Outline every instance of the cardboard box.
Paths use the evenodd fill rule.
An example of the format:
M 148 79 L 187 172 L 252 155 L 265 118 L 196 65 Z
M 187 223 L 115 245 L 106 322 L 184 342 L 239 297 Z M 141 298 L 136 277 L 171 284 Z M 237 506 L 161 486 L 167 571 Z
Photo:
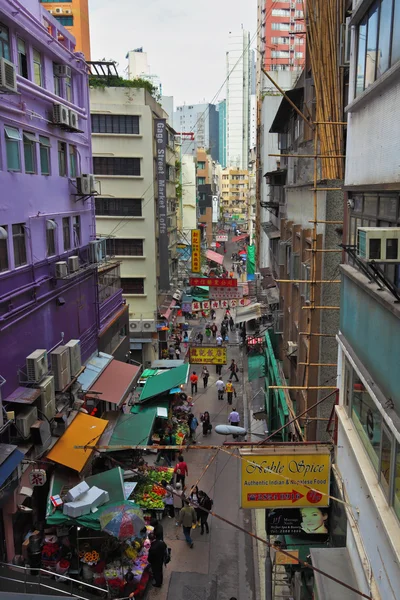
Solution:
M 107 491 L 99 489 L 95 486 L 93 486 L 76 501 L 65 503 L 63 509 L 64 514 L 73 518 L 89 514 L 92 510 L 97 508 L 107 502 L 109 502 L 109 495 Z
M 81 496 L 89 490 L 89 486 L 84 480 L 77 485 L 69 490 L 66 498 L 67 502 L 74 502 L 80 499 Z

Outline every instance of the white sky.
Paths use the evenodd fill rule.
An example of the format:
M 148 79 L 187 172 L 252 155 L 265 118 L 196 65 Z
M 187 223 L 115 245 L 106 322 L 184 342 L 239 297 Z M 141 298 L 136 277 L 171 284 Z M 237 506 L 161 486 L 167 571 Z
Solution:
M 242 25 L 253 37 L 257 24 L 257 0 L 89 0 L 91 37 L 91 60 L 112 59 L 119 63 L 118 70 L 121 76 L 127 66 L 126 55 L 128 51 L 141 46 L 147 54 L 152 74 L 158 75 L 161 79 L 164 95 L 173 95 L 175 106 L 185 103 L 196 103 L 206 101 L 211 101 L 226 77 L 226 65 L 225 56 L 229 31 L 236 32 L 240 30 Z M 225 98 L 225 91 L 221 90 L 219 99 Z M 257 42 L 254 38 L 252 48 Z

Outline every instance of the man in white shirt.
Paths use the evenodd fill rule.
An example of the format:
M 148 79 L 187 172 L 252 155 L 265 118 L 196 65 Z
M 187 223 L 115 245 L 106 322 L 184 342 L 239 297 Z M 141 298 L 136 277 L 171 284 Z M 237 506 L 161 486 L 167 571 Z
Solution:
M 233 408 L 233 409 L 229 416 L 228 421 L 231 426 L 237 426 L 238 428 L 240 421 L 240 416 L 238 412 L 237 413 L 236 408 Z M 239 436 L 236 435 L 233 435 L 234 440 L 235 439 Z
M 216 342 L 217 346 L 222 346 L 223 338 L 222 339 L 221 335 L 218 335 L 216 339 Z
M 225 389 L 225 385 L 221 377 L 217 380 L 216 385 L 218 392 L 218 400 L 223 400 L 223 396 Z

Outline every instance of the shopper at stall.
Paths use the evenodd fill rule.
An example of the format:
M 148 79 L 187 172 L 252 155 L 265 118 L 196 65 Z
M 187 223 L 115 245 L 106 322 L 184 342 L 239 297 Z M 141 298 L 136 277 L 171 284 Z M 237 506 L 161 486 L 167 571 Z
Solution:
M 232 405 L 234 395 L 236 399 L 236 391 L 231 381 L 230 380 L 226 383 L 225 390 L 227 393 L 227 400 L 229 405 Z
M 237 374 L 238 370 L 239 370 L 237 365 L 234 359 L 232 359 L 229 369 L 231 372 L 229 379 L 232 380 L 233 377 L 235 377 L 237 383 L 239 380 Z
M 157 465 L 159 465 L 161 461 L 165 461 L 170 468 L 171 464 L 169 453 L 167 450 L 162 449 L 158 451 L 157 457 L 155 463 Z M 159 446 L 163 446 L 167 445 L 164 438 L 163 435 L 158 443 Z
M 181 483 L 182 485 L 183 491 L 185 488 L 185 477 L 188 476 L 188 469 L 187 464 L 184 460 L 184 457 L 181 455 L 179 455 L 178 460 L 178 462 L 174 469 L 174 473 L 176 474 L 176 483 Z
M 164 536 L 163 527 L 160 521 L 159 522 L 156 518 L 152 518 L 150 522 L 150 524 L 153 528 L 153 533 L 156 539 L 159 540 L 164 540 Z
M 176 521 L 176 526 L 178 526 L 179 515 L 180 511 L 183 507 L 184 494 L 181 483 L 176 483 L 175 488 L 173 488 L 174 508 L 175 519 Z
M 208 370 L 206 366 L 204 366 L 202 370 L 201 376 L 203 380 L 203 385 L 205 390 L 207 388 L 208 384 L 209 375 L 210 375 Z
M 148 561 L 151 567 L 154 579 L 153 585 L 156 587 L 161 587 L 163 582 L 163 569 L 165 556 L 167 549 L 165 542 L 155 537 L 154 534 L 150 533 L 149 538 L 151 544 L 148 555 Z
M 223 381 L 221 376 L 220 376 L 216 383 L 216 385 L 218 393 L 218 400 L 223 400 L 223 396 L 225 389 L 225 385 Z
M 180 360 L 181 351 L 179 347 L 178 346 L 175 350 L 176 359 L 179 360 Z
M 172 360 L 174 359 L 175 349 L 173 345 L 170 345 L 168 351 L 169 355 L 169 359 Z
M 186 498 L 184 501 L 184 506 L 181 510 L 179 516 L 179 525 L 183 527 L 183 531 L 186 541 L 191 549 L 194 546 L 193 542 L 191 538 L 191 529 L 193 525 L 196 525 L 197 521 L 197 517 L 195 509 L 191 506 Z
M 193 371 L 190 377 L 191 385 L 191 394 L 193 395 L 195 392 L 197 395 L 198 377 L 195 371 Z
M 205 411 L 203 415 L 202 414 L 200 419 L 202 423 L 203 435 L 204 436 L 206 436 L 209 432 L 211 433 L 212 426 L 211 425 L 209 412 Z
M 195 444 L 195 440 L 196 430 L 199 424 L 197 419 L 195 415 L 191 414 L 189 415 L 190 419 L 190 423 L 189 425 L 190 429 L 190 437 L 191 439 Z M 189 422 L 189 420 L 188 419 L 188 424 Z
M 203 536 L 205 528 L 207 534 L 209 533 L 209 529 L 208 522 L 209 512 L 205 511 L 211 511 L 213 504 L 213 502 L 209 496 L 203 491 L 199 491 L 199 497 L 200 513 L 201 533 Z M 201 510 L 202 508 L 207 510 Z

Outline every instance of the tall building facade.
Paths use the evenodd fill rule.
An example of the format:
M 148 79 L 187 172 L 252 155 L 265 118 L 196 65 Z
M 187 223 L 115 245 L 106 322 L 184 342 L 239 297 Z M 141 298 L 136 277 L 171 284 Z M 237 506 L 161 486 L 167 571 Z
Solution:
M 249 174 L 248 170 L 240 169 L 233 167 L 228 167 L 222 171 L 221 204 L 225 220 L 236 220 L 242 222 L 247 222 L 248 218 L 249 196 Z
M 162 94 L 162 85 L 159 76 L 151 73 L 151 69 L 148 60 L 147 52 L 143 52 L 143 47 L 140 47 L 128 52 L 126 56 L 128 60 L 128 79 L 144 79 L 150 82 L 156 89 L 159 97 L 161 98 Z
M 226 104 L 226 100 L 222 100 L 218 105 L 219 123 L 219 146 L 218 161 L 223 168 L 225 168 L 227 163 L 227 121 Z
M 184 133 L 194 132 L 194 141 L 186 140 L 183 141 L 182 152 L 185 154 L 192 154 L 194 157 L 198 148 L 204 148 L 208 150 L 214 160 L 218 160 L 219 156 L 219 114 L 215 105 L 207 103 L 202 104 L 178 106 L 174 113 L 174 127 L 177 132 Z
M 263 66 L 266 71 L 278 71 L 282 70 L 299 71 L 304 67 L 306 37 L 303 7 L 303 2 L 298 0 L 259 0 L 261 7 L 261 24 L 260 37 L 262 41 Z
M 62 25 L 75 37 L 76 41 L 75 51 L 82 52 L 87 60 L 91 59 L 90 44 L 89 11 L 88 4 L 88 0 L 63 0 L 56 2 L 53 0 L 39 0 L 61 25 Z M 60 33 L 60 40 L 62 43 L 62 34 Z
M 248 168 L 250 136 L 250 98 L 251 84 L 250 35 L 248 31 L 242 30 L 238 32 L 229 34 L 228 50 L 226 54 L 227 74 L 226 92 L 227 136 L 227 166 L 242 169 Z

